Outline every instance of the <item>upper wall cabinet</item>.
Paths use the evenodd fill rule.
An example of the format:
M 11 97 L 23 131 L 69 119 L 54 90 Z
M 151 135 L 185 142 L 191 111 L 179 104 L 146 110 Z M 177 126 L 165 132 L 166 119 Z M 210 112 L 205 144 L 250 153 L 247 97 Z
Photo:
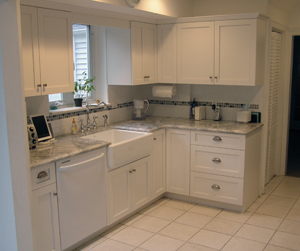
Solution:
M 131 25 L 132 50 L 132 63 L 133 83 L 134 85 L 149 84 L 157 82 L 157 66 L 156 61 L 157 50 L 156 25 L 135 22 L 132 22 Z
M 106 27 L 107 49 L 107 61 L 108 85 L 139 85 L 157 83 L 157 44 L 156 25 L 135 22 L 131 22 L 131 30 L 127 29 Z
M 23 59 L 23 76 L 25 96 L 29 96 L 44 95 L 48 94 L 69 92 L 73 91 L 74 80 L 73 71 L 72 30 L 71 13 L 67 12 L 31 7 L 25 6 L 21 6 L 22 47 Z
M 177 25 L 177 57 L 178 83 L 197 84 L 237 85 L 246 86 L 252 86 L 264 84 L 265 69 L 266 45 L 266 24 L 263 20 L 257 19 L 245 19 L 243 20 L 235 20 L 208 22 L 183 23 Z
M 177 64 L 176 66 L 177 61 L 176 54 L 177 49 L 176 24 L 168 24 L 166 25 L 158 25 L 157 31 L 158 37 L 158 83 L 177 83 Z

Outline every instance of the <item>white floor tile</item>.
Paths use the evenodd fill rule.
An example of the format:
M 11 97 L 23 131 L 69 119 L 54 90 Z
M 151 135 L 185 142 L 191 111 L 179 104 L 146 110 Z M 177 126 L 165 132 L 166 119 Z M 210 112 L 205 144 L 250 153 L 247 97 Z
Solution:
M 76 249 L 76 251 L 89 251 L 96 246 L 106 240 L 107 240 L 107 238 L 102 236 L 98 236 L 92 239 L 92 240 L 88 242 Z
M 273 195 L 285 197 L 289 198 L 296 199 L 299 197 L 300 193 L 300 192 L 294 189 L 295 188 L 280 187 L 280 186 L 276 188 L 272 194 Z
M 137 248 L 132 251 L 148 251 L 146 250 L 141 248 Z
M 244 239 L 242 238 L 234 237 L 224 246 L 226 247 L 222 248 L 222 251 L 262 251 L 266 245 L 266 244 L 258 242 L 251 240 Z
M 295 202 L 297 200 L 293 199 L 279 196 L 271 195 L 265 200 L 264 204 L 267 204 L 279 206 L 291 208 Z
M 188 243 L 186 243 L 179 249 L 177 250 L 180 251 L 217 251 L 217 249 L 214 249 L 202 246 L 192 243 L 186 242 Z
M 271 245 L 267 245 L 265 249 L 263 250 L 266 251 L 291 251 L 291 249 L 288 249 L 276 246 Z
M 174 251 L 181 247 L 184 243 L 184 241 L 177 240 L 166 236 L 163 236 L 158 234 L 154 236 L 141 245 L 140 247 L 150 251 Z
M 194 237 L 189 240 L 189 242 L 215 249 L 220 249 L 230 240 L 231 236 L 206 230 L 200 230 Z
M 282 222 L 282 223 L 278 229 L 278 231 L 290 233 L 300 235 L 300 222 L 298 221 L 294 221 L 286 219 Z
M 147 207 L 139 211 L 140 214 L 146 215 L 153 211 L 161 206 L 162 205 L 156 204 L 152 204 Z
M 269 244 L 277 246 L 299 251 L 300 249 L 300 239 L 298 235 L 287 233 L 277 231 L 271 240 Z
M 140 244 L 144 242 L 148 239 L 153 236 L 153 233 L 151 233 L 147 231 L 135 228 L 129 226 L 123 230 L 112 236 L 111 239 L 125 243 L 136 247 L 140 245 Z
M 202 215 L 190 212 L 187 212 L 175 220 L 175 222 L 184 224 L 195 227 L 199 228 L 199 229 L 204 227 L 207 223 L 213 219 L 213 217 L 207 216 L 206 215 Z
M 177 239 L 185 241 L 189 240 L 192 236 L 196 234 L 200 229 L 195 227 L 190 226 L 174 222 L 172 223 L 160 231 L 159 234 Z
M 241 228 L 236 234 L 235 236 L 260 242 L 264 243 L 268 243 L 269 241 L 272 237 L 275 231 L 276 230 L 273 230 L 256 226 L 244 224 Z
M 258 198 L 257 198 L 256 202 L 262 203 L 267 199 L 269 195 L 268 194 L 264 194 L 262 195 Z
M 137 213 L 132 216 L 128 218 L 122 222 L 121 223 L 121 224 L 129 226 L 130 225 L 140 219 L 144 217 L 144 215 L 142 214 Z
M 253 213 L 260 207 L 262 203 L 256 202 L 255 202 L 248 208 L 247 212 Z
M 153 204 L 157 205 L 161 205 L 160 206 L 171 200 L 172 199 L 164 197 L 160 199 L 153 203 Z
M 127 226 L 120 224 L 119 224 L 115 226 L 105 232 L 100 235 L 103 236 L 107 238 L 109 238 L 115 234 L 126 228 Z
M 262 227 L 276 230 L 279 227 L 283 220 L 282 218 L 260 214 L 254 213 L 247 221 L 246 223 L 248 224 Z
M 258 213 L 262 214 L 276 217 L 283 218 L 286 216 L 290 209 L 286 207 L 278 206 L 271 205 L 263 203 L 256 211 L 256 213 Z
M 218 213 L 217 218 L 220 218 L 234 221 L 242 223 L 244 223 L 251 217 L 252 213 L 248 212 L 242 213 L 232 211 L 224 210 L 219 214 Z
M 195 213 L 197 213 L 205 215 L 214 217 L 220 213 L 223 209 L 222 209 L 211 207 L 199 205 L 196 205 L 193 207 L 188 211 Z
M 300 199 L 298 199 L 295 203 L 292 208 L 295 209 L 296 209 L 300 210 Z
M 196 203 L 192 203 L 176 200 L 171 200 L 167 202 L 163 205 L 166 206 L 179 209 L 181 210 L 185 210 L 186 211 L 193 207 L 195 204 Z
M 103 242 L 88 251 L 91 251 L 126 251 L 130 251 L 135 249 L 135 247 L 130 245 L 113 240 L 109 239 L 107 239 L 107 240 Z
M 233 235 L 241 228 L 242 224 L 243 223 L 240 223 L 223 219 L 215 218 L 207 224 L 204 228 L 204 229 L 213 231 L 221 233 L 231 235 Z
M 172 221 L 179 217 L 180 216 L 184 213 L 185 213 L 185 211 L 177 209 L 164 206 L 160 206 L 160 207 L 149 213 L 148 215 L 151 216 L 167 220 Z
M 294 209 L 292 208 L 286 217 L 286 219 L 298 221 L 300 221 L 300 210 L 296 209 Z
M 169 224 L 170 224 L 170 221 L 165 220 L 154 217 L 148 216 L 144 216 L 144 217 L 137 221 L 132 224 L 131 226 L 151 232 L 156 233 L 158 232 Z

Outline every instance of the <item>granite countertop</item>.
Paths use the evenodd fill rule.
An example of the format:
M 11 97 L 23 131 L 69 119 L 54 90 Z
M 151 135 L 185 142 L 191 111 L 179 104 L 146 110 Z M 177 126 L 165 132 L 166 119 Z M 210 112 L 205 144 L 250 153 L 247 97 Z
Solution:
M 135 120 L 123 121 L 116 123 L 112 124 L 111 127 L 119 129 L 137 131 L 151 132 L 163 128 L 185 129 L 190 130 L 200 130 L 214 132 L 221 132 L 228 133 L 241 134 L 245 135 L 263 126 L 263 124 L 259 123 L 244 123 L 233 121 L 221 121 L 205 120 L 197 121 L 189 119 L 177 118 L 157 117 L 153 117 L 149 116 L 144 120 Z
M 109 127 L 99 127 L 95 130 L 88 132 L 80 133 L 80 132 L 75 135 L 68 134 L 66 135 L 56 137 L 56 140 L 48 145 L 39 145 L 34 149 L 30 151 L 30 168 L 49 163 L 65 158 L 77 155 L 86 152 L 98 149 L 110 145 L 110 142 L 85 139 L 80 138 L 83 136 L 95 133 L 113 128 L 127 130 L 149 132 L 164 128 L 184 129 L 191 130 L 200 130 L 214 132 L 219 132 L 239 134 L 245 135 L 263 126 L 263 124 L 253 123 L 241 123 L 233 121 L 220 121 L 206 120 L 198 121 L 187 119 L 179 118 L 153 117 L 149 116 L 144 120 L 131 120 L 123 121 L 111 124 Z

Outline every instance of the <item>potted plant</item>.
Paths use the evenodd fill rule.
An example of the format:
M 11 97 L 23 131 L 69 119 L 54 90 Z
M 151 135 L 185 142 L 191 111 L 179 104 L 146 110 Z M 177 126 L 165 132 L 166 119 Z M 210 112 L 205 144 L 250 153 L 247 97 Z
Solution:
M 87 98 L 88 93 L 93 90 L 95 90 L 94 85 L 93 87 L 93 82 L 95 79 L 94 75 L 92 78 L 88 78 L 87 75 L 86 71 L 85 71 L 81 74 L 83 74 L 83 78 L 78 80 L 74 82 L 74 93 L 73 91 L 75 106 L 77 107 L 81 107 L 84 96 Z

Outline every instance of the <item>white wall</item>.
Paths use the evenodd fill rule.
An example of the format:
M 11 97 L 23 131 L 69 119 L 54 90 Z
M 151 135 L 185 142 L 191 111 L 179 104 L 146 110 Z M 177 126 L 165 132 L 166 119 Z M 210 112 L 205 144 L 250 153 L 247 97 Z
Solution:
M 0 3 L 0 109 L 1 118 L 0 123 L 0 189 L 0 199 L 1 203 L 0 210 L 0 250 L 21 251 L 33 250 L 32 241 L 29 196 L 29 154 L 25 113 L 25 106 L 20 67 L 20 29 L 19 0 L 1 0 Z

